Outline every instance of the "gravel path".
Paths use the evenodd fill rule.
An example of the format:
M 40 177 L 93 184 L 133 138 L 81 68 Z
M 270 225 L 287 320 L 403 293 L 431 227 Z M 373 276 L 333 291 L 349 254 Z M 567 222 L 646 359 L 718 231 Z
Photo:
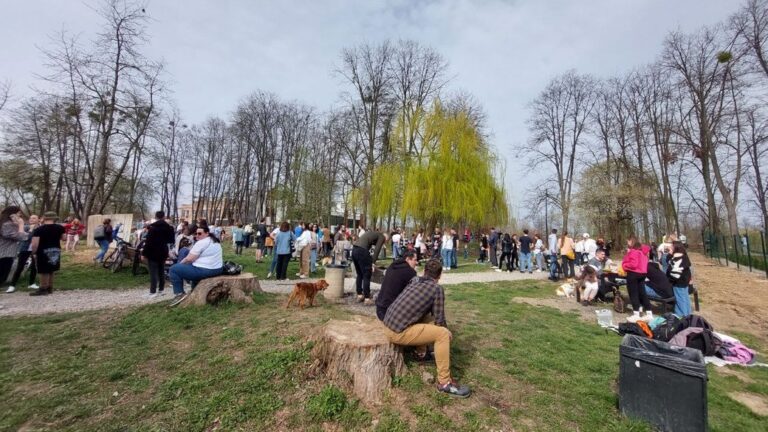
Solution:
M 147 288 L 120 290 L 81 290 L 55 291 L 50 295 L 39 297 L 32 297 L 25 291 L 8 294 L 0 294 L 0 316 L 13 316 L 34 315 L 107 309 L 117 309 L 167 301 L 172 297 L 170 286 L 166 287 L 168 294 L 151 300 L 145 297 L 148 292 Z M 547 273 L 522 274 L 518 272 L 494 272 L 452 273 L 448 272 L 442 276 L 440 283 L 444 285 L 460 284 L 470 282 L 487 282 L 532 279 L 546 279 Z M 370 315 L 374 313 L 373 306 L 364 306 L 354 301 L 354 279 L 347 277 L 345 281 L 345 293 L 349 294 L 344 301 L 348 306 L 358 312 Z M 260 281 L 261 288 L 266 292 L 280 294 L 289 294 L 296 281 L 280 282 L 272 280 Z M 371 288 L 374 297 L 380 288 L 379 284 L 372 283 Z

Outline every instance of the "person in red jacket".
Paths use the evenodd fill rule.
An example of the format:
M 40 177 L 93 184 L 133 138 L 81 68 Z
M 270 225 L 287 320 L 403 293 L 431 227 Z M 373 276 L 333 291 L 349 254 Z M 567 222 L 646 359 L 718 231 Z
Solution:
M 646 294 L 644 283 L 647 272 L 650 251 L 649 247 L 640 243 L 634 235 L 628 238 L 627 243 L 628 249 L 622 261 L 622 267 L 626 273 L 627 286 L 633 310 L 633 315 L 626 319 L 630 322 L 636 322 L 639 320 L 651 321 L 653 317 L 650 302 Z M 645 316 L 641 317 L 641 304 L 646 313 Z

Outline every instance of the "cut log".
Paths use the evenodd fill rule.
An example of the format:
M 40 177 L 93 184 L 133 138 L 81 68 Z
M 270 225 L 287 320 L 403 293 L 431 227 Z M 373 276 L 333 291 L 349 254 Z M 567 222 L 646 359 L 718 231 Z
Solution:
M 315 359 L 313 365 L 315 369 L 326 374 L 330 379 L 342 384 L 351 384 L 354 393 L 362 402 L 370 404 L 380 404 L 387 389 L 391 388 L 392 376 L 402 376 L 406 371 L 401 349 L 390 342 L 384 331 L 383 325 L 379 321 L 356 316 L 354 321 L 331 320 L 322 329 L 317 338 L 312 354 Z
M 236 276 L 219 276 L 205 279 L 199 282 L 195 288 L 183 302 L 182 306 L 214 304 L 224 300 L 239 303 L 254 303 L 250 295 L 254 292 L 261 292 L 260 284 L 256 278 L 252 273 L 244 273 Z

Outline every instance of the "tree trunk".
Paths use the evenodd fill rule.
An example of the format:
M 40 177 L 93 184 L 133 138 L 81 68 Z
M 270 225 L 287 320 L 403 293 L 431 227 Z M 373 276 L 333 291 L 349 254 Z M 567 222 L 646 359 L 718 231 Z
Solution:
M 330 320 L 318 335 L 312 354 L 314 359 L 313 368 L 324 373 L 331 379 L 337 381 L 342 380 L 351 385 L 356 396 L 366 403 L 377 404 L 382 402 L 384 395 L 391 385 L 392 377 L 404 375 L 406 369 L 401 350 L 389 341 L 382 324 L 374 320 L 357 316 L 354 321 Z
M 223 300 L 227 300 L 238 303 L 254 303 L 250 295 L 254 292 L 262 292 L 258 281 L 252 273 L 244 273 L 236 276 L 221 276 L 205 279 L 200 282 L 182 304 L 184 306 L 196 305 L 200 306 L 208 304 L 215 304 Z

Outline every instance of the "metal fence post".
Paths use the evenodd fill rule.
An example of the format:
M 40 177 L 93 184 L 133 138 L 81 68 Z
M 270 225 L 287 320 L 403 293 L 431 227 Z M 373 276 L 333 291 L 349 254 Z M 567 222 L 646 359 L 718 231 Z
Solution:
M 751 272 L 753 271 L 751 254 L 750 247 L 750 243 L 749 236 L 747 233 L 746 238 L 746 244 L 748 263 L 750 271 Z
M 763 231 L 761 231 L 760 234 L 761 239 L 761 243 L 763 262 L 766 274 L 766 277 L 768 277 L 768 259 L 766 259 L 766 251 L 765 240 L 766 242 L 765 236 Z
M 738 249 L 737 239 L 737 235 L 734 234 L 732 237 L 734 246 L 735 261 L 737 266 L 737 270 L 740 270 L 739 247 Z
M 725 235 L 721 235 L 721 239 L 722 243 L 721 243 L 724 253 L 724 255 L 726 266 L 728 266 L 728 260 L 727 241 Z

